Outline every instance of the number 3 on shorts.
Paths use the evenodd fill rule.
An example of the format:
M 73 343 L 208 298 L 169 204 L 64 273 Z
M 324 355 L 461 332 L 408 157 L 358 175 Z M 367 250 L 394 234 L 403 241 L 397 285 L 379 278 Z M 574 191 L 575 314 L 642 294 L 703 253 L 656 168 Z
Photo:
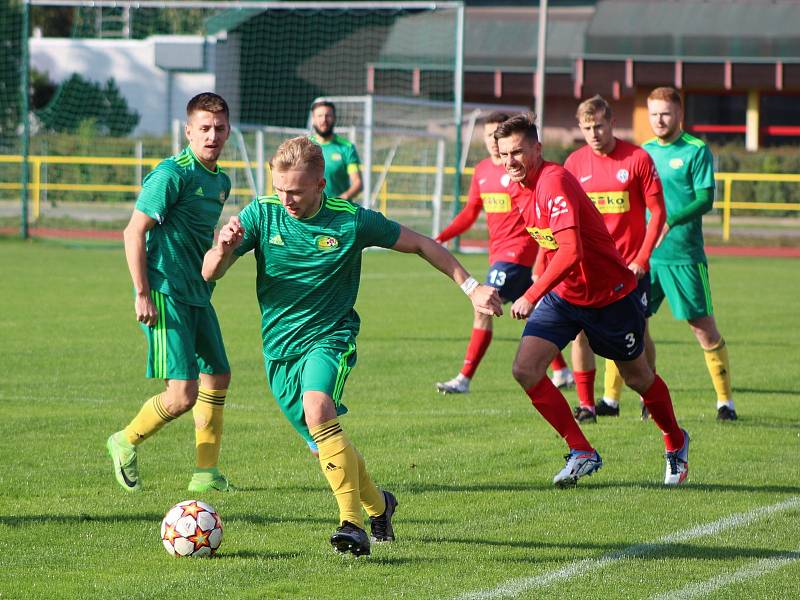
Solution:
M 626 345 L 627 348 L 632 348 L 636 343 L 636 339 L 634 333 L 630 332 L 625 335 Z

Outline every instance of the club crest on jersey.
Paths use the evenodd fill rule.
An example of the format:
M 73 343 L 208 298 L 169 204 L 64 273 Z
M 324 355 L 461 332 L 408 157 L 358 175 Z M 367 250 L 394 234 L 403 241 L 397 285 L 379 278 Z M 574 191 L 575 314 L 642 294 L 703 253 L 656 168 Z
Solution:
M 629 179 L 629 171 L 626 169 L 621 169 L 617 172 L 616 176 L 617 180 L 622 183 L 626 183 Z
M 510 176 L 506 173 L 501 176 L 500 182 L 503 187 L 507 187 L 510 183 Z
M 680 158 L 673 158 L 668 163 L 670 167 L 674 169 L 678 169 L 682 167 L 684 165 L 684 161 Z
M 321 235 L 316 238 L 315 243 L 318 250 L 322 252 L 329 252 L 335 250 L 339 247 L 339 242 L 336 238 L 329 236 Z

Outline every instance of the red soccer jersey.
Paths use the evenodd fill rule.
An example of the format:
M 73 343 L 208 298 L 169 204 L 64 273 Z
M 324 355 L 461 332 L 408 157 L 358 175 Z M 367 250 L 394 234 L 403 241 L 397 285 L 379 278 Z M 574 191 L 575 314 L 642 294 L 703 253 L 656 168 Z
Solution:
M 527 182 L 525 187 L 521 186 L 520 200 L 527 229 L 542 249 L 545 269 L 559 247 L 554 234 L 571 227 L 576 228 L 582 247 L 582 259 L 553 290 L 565 300 L 579 306 L 602 307 L 621 299 L 637 287 L 636 278 L 627 266 L 617 249 L 600 215 L 576 179 L 561 166 L 550 162 L 544 162 L 532 180 Z
M 537 254 L 537 246 L 525 229 L 525 224 L 515 192 L 519 186 L 511 186 L 511 181 L 503 165 L 494 165 L 489 157 L 476 164 L 469 191 L 468 204 L 480 205 L 486 213 L 490 247 L 490 262 L 509 262 L 531 267 Z
M 658 196 L 663 207 L 663 191 L 654 163 L 647 152 L 633 144 L 617 139 L 614 150 L 608 156 L 597 156 L 588 145 L 572 153 L 563 165 L 578 181 L 603 217 L 605 224 L 626 264 L 634 262 L 644 242 L 647 223 L 645 197 Z

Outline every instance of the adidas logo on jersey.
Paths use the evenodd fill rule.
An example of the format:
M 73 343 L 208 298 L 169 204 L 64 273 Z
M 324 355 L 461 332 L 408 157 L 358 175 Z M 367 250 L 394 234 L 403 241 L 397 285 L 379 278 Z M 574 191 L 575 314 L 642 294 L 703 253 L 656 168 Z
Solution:
M 276 234 L 269 239 L 269 244 L 274 245 L 283 246 L 285 245 L 283 240 L 280 234 Z
M 202 187 L 198 187 L 195 193 L 195 195 L 200 196 L 204 196 L 204 193 Z

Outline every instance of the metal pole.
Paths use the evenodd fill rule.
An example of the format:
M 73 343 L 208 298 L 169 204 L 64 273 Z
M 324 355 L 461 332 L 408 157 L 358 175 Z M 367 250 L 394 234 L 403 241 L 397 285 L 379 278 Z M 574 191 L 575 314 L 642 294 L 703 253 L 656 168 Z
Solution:
M 29 236 L 28 219 L 28 188 L 30 176 L 29 167 L 30 141 L 29 101 L 29 2 L 25 0 L 22 6 L 22 21 L 21 30 L 20 89 L 21 97 L 20 116 L 22 120 L 22 141 L 21 154 L 22 158 L 21 169 L 21 227 L 20 231 L 21 237 L 26 240 Z
M 143 155 L 143 144 L 142 140 L 137 140 L 135 144 L 135 157 L 137 161 L 135 168 L 135 177 L 134 186 L 139 186 L 142 184 L 143 172 L 143 167 L 142 163 Z
M 453 190 L 454 197 L 453 208 L 454 217 L 460 210 L 461 181 L 462 171 L 460 161 L 462 150 L 463 89 L 464 29 L 464 7 L 462 3 L 457 9 L 455 39 L 454 91 L 455 151 L 455 176 Z M 459 251 L 460 241 L 457 237 L 454 241 L 454 249 Z
M 364 151 L 362 181 L 362 205 L 366 208 L 372 208 L 371 189 L 373 155 L 372 157 L 373 137 L 374 117 L 372 96 L 365 97 L 364 116 L 364 124 L 365 128 L 364 135 Z
M 265 191 L 265 170 L 264 165 L 265 161 L 264 144 L 264 131 L 260 129 L 255 132 L 255 135 L 256 169 L 256 195 L 264 195 Z
M 535 91 L 535 108 L 536 124 L 541 142 L 543 135 L 545 86 L 546 50 L 548 0 L 540 0 L 539 4 L 538 23 L 537 56 Z
M 433 238 L 441 232 L 441 207 L 442 201 L 443 179 L 445 163 L 445 140 L 442 138 L 437 141 L 436 164 L 436 173 L 434 185 L 434 192 L 432 201 L 433 207 L 432 230 L 431 234 Z

